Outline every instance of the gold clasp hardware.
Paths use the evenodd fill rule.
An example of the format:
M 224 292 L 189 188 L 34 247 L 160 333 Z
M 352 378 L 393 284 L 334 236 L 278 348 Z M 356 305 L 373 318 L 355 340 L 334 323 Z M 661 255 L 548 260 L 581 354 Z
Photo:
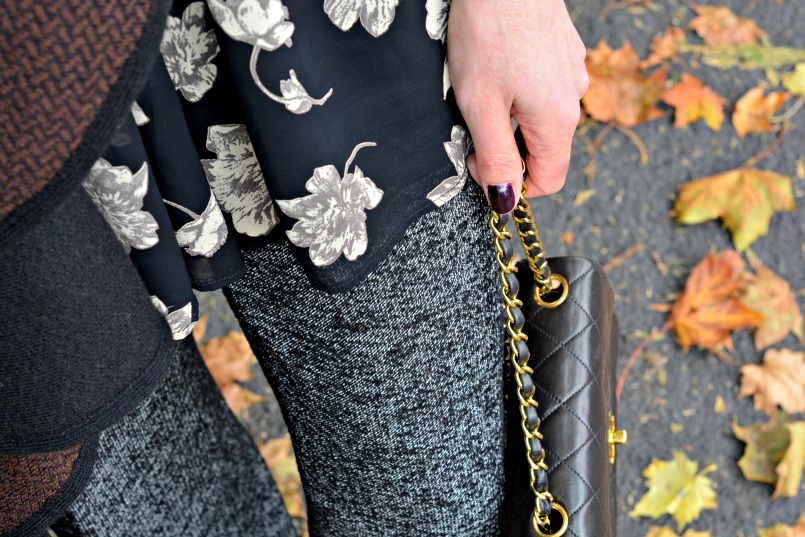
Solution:
M 569 523 L 569 519 L 567 511 L 559 504 L 555 502 L 551 502 L 552 510 L 560 514 L 562 521 L 560 527 L 557 531 L 553 532 L 549 529 L 547 534 L 543 529 L 543 525 L 541 525 L 537 517 L 537 513 L 535 511 L 532 515 L 532 529 L 539 537 L 560 537 L 566 533 Z
M 551 281 L 555 281 L 559 284 L 555 289 L 561 288 L 560 296 L 555 300 L 551 301 L 547 301 L 542 298 L 543 294 L 540 288 L 535 286 L 534 295 L 534 300 L 539 306 L 551 309 L 557 308 L 559 306 L 566 300 L 569 292 L 569 286 L 565 277 L 559 274 L 551 273 L 550 277 Z
M 610 464 L 614 464 L 616 455 L 616 447 L 620 445 L 625 445 L 628 441 L 628 434 L 626 430 L 616 428 L 615 418 L 610 412 L 609 419 L 608 441 L 609 449 L 609 460 Z

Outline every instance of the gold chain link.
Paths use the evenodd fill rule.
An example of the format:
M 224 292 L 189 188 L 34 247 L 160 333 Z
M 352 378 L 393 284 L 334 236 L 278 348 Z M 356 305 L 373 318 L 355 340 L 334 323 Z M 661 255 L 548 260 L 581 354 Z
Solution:
M 504 302 L 509 357 L 514 370 L 521 422 L 526 450 L 526 457 L 529 467 L 530 487 L 535 497 L 535 504 L 531 519 L 531 525 L 537 535 L 558 537 L 564 534 L 568 525 L 568 515 L 561 505 L 557 504 L 549 490 L 539 491 L 536 484 L 537 478 L 536 471 L 548 471 L 545 461 L 545 450 L 541 448 L 537 461 L 533 458 L 531 440 L 537 438 L 540 442 L 544 436 L 539 432 L 540 421 L 538 416 L 534 427 L 529 430 L 527 412 L 529 407 L 538 408 L 538 402 L 534 399 L 535 388 L 529 393 L 525 393 L 522 377 L 533 373 L 533 369 L 528 366 L 528 356 L 521 357 L 517 342 L 527 341 L 527 336 L 517 324 L 519 316 L 515 310 L 521 308 L 523 303 L 517 296 L 517 290 L 511 288 L 507 276 L 517 272 L 514 258 L 511 254 L 511 245 L 507 244 L 509 257 L 503 243 L 512 239 L 512 234 L 506 228 L 506 219 L 493 212 L 490 220 L 490 224 L 495 236 L 496 261 L 500 270 L 500 277 Z M 540 288 L 545 294 L 552 291 L 551 281 L 552 277 L 547 268 L 547 264 L 528 203 L 523 196 L 515 211 L 514 219 L 518 229 L 518 233 L 528 256 L 529 265 L 539 285 L 535 296 L 541 297 Z M 543 505 L 548 505 L 562 516 L 562 525 L 555 533 L 545 532 L 544 528 L 549 528 L 550 509 L 544 510 Z M 526 245 L 526 237 L 534 237 L 534 243 L 530 239 Z M 565 295 L 568 288 L 565 281 Z

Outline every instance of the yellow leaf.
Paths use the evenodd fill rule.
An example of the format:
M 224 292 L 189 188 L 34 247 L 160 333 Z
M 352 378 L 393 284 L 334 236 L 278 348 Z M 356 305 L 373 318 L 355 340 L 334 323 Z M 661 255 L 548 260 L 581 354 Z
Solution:
M 805 466 L 805 422 L 795 422 L 787 425 L 791 438 L 789 447 L 775 470 L 778 475 L 777 484 L 772 498 L 793 497 L 797 497 Z
M 751 168 L 740 168 L 692 181 L 681 186 L 674 210 L 677 222 L 683 224 L 696 224 L 720 217 L 725 227 L 731 231 L 736 248 L 741 252 L 758 238 L 766 234 L 773 214 L 779 211 L 792 211 L 796 209 L 791 178 L 771 171 Z
M 681 128 L 701 119 L 714 131 L 720 131 L 724 118 L 723 106 L 727 103 L 725 98 L 715 92 L 695 77 L 683 72 L 681 81 L 670 90 L 666 91 L 663 97 L 664 101 L 675 108 L 675 116 L 674 127 Z
M 648 532 L 645 537 L 713 537 L 710 531 L 697 531 L 690 529 L 686 531 L 683 535 L 679 536 L 672 529 L 665 527 L 650 526 Z
M 784 411 L 791 413 L 805 412 L 805 352 L 794 352 L 788 349 L 769 349 L 763 356 L 763 365 L 752 364 L 742 365 L 741 370 L 742 376 L 741 380 L 740 397 L 753 396 L 755 409 L 764 411 L 768 415 L 773 415 L 777 410 L 779 404 Z
M 794 72 L 781 75 L 783 87 L 791 93 L 795 95 L 801 96 L 805 95 L 805 63 L 800 63 L 795 66 Z
M 692 9 L 699 15 L 690 22 L 689 27 L 699 35 L 707 45 L 747 44 L 757 43 L 760 37 L 766 34 L 750 19 L 738 17 L 727 6 L 704 6 L 692 5 Z
M 587 190 L 582 190 L 577 193 L 574 202 L 574 206 L 578 207 L 583 204 L 591 198 L 596 194 L 596 189 L 585 189 Z
M 708 350 L 715 351 L 723 347 L 732 348 L 731 332 L 744 328 L 758 326 L 762 321 L 762 315 L 739 302 L 738 296 L 743 290 L 748 277 L 743 260 L 736 251 L 723 251 L 716 254 L 709 254 L 696 265 L 687 280 L 683 291 L 677 298 L 669 315 L 669 319 L 683 349 L 687 351 L 693 344 Z
M 749 133 L 775 132 L 779 128 L 769 121 L 772 117 L 783 105 L 790 95 L 784 92 L 774 92 L 764 96 L 765 84 L 749 90 L 737 103 L 732 118 L 733 125 L 739 137 L 742 138 Z
M 649 489 L 636 505 L 630 515 L 631 517 L 646 516 L 656 519 L 665 514 L 670 514 L 680 529 L 698 518 L 704 509 L 718 509 L 717 495 L 712 488 L 712 481 L 705 475 L 715 470 L 715 465 L 708 466 L 698 473 L 698 464 L 690 459 L 681 451 L 674 451 L 672 461 L 654 460 L 642 471 Z
M 778 477 L 774 470 L 782 459 L 790 444 L 790 433 L 786 426 L 792 420 L 784 413 L 778 412 L 768 422 L 742 427 L 734 422 L 732 426 L 734 436 L 746 444 L 743 455 L 738 462 L 738 466 L 747 480 L 775 485 Z
M 754 336 L 755 346 L 759 351 L 783 340 L 791 332 L 803 342 L 804 321 L 802 313 L 796 300 L 795 294 L 788 282 L 763 265 L 754 257 L 749 257 L 756 273 L 747 286 L 741 299 L 742 303 L 759 312 L 763 315 L 763 322 L 756 330 Z
M 802 515 L 796 525 L 792 527 L 784 524 L 777 524 L 771 527 L 763 529 L 758 529 L 758 537 L 805 537 L 805 515 Z

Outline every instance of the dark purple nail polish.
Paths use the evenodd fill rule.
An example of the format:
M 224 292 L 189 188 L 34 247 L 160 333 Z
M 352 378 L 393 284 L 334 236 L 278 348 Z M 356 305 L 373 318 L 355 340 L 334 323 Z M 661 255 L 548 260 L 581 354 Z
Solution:
M 495 184 L 487 186 L 487 197 L 492 210 L 499 214 L 505 214 L 511 212 L 514 208 L 516 204 L 515 192 L 512 183 Z

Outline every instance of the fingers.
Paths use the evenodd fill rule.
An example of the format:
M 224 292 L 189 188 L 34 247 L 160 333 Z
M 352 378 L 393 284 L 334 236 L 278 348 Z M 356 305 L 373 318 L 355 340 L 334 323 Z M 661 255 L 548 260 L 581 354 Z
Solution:
M 544 108 L 545 112 L 535 119 L 517 117 L 529 153 L 527 158 L 528 176 L 528 197 L 552 194 L 561 190 L 565 182 L 570 163 L 572 139 L 579 120 L 580 110 L 578 103 L 571 102 L 562 106 Z
M 468 102 L 465 106 L 459 105 L 466 121 L 475 147 L 475 154 L 468 157 L 467 162 L 471 175 L 484 190 L 492 209 L 500 215 L 511 212 L 519 200 L 522 187 L 522 163 L 515 143 L 510 121 L 510 106 L 504 103 L 503 99 L 496 101 L 489 99 L 485 101 Z

